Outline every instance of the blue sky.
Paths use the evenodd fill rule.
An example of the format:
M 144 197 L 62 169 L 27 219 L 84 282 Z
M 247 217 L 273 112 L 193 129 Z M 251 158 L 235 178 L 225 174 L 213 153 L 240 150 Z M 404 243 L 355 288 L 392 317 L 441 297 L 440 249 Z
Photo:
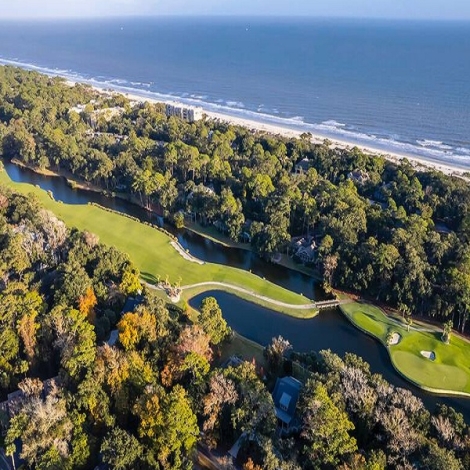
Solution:
M 470 19 L 470 0 L 13 0 L 5 1 L 0 14 L 0 18 L 79 17 L 145 15 L 208 15 L 266 15 L 329 16 L 352 17 L 412 18 L 452 19 Z

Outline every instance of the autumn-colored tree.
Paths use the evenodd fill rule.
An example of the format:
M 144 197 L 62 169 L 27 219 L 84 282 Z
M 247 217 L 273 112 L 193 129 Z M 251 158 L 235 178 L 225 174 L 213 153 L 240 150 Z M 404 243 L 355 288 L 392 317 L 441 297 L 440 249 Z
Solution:
M 39 328 L 39 325 L 36 321 L 37 312 L 30 312 L 32 313 L 23 315 L 19 321 L 17 326 L 19 334 L 22 340 L 24 346 L 24 350 L 29 363 L 33 361 L 35 354 L 35 347 L 37 342 L 36 333 Z
M 97 349 L 97 355 L 95 363 L 95 374 L 99 382 L 107 385 L 112 395 L 116 395 L 121 389 L 124 383 L 128 378 L 130 373 L 128 360 L 123 351 L 105 344 Z
M 95 324 L 96 316 L 94 308 L 97 304 L 97 300 L 94 292 L 92 287 L 90 286 L 86 289 L 86 293 L 79 298 L 79 310 L 87 319 L 91 324 Z
M 212 351 L 210 347 L 210 338 L 199 325 L 185 327 L 181 332 L 180 336 L 174 350 L 177 356 L 184 357 L 187 353 L 194 352 L 210 361 L 212 358 Z
M 139 419 L 138 433 L 141 438 L 148 440 L 153 440 L 157 435 L 162 426 L 161 417 L 161 402 L 160 397 L 162 394 L 161 390 L 151 386 L 148 386 L 144 394 L 140 396 L 140 397 L 133 407 L 133 414 Z
M 199 325 L 186 326 L 181 332 L 178 340 L 176 344 L 171 350 L 168 356 L 167 362 L 161 374 L 162 383 L 166 386 L 171 386 L 174 381 L 181 379 L 184 372 L 190 369 L 194 372 L 198 369 L 203 373 L 204 370 L 208 371 L 207 366 L 212 357 L 212 351 L 210 347 L 210 338 Z
M 263 470 L 261 466 L 254 464 L 253 460 L 250 458 L 249 457 L 247 461 L 243 466 L 243 470 Z
M 144 308 L 140 308 L 136 313 L 129 312 L 124 315 L 118 324 L 119 336 L 119 340 L 122 346 L 127 350 L 131 350 L 139 347 L 153 342 L 157 339 L 157 322 L 155 316 L 150 313 L 148 309 Z
M 139 273 L 137 269 L 132 267 L 133 266 L 128 266 L 123 273 L 122 276 L 121 282 L 119 286 L 120 290 L 125 296 L 134 295 L 142 291 L 142 286 L 139 279 Z
M 205 419 L 203 426 L 207 443 L 214 446 L 218 443 L 220 436 L 220 427 L 221 423 L 220 416 L 224 409 L 230 405 L 234 405 L 238 398 L 238 394 L 234 382 L 219 373 L 215 373 L 211 378 L 209 382 L 209 391 L 203 399 L 203 412 Z

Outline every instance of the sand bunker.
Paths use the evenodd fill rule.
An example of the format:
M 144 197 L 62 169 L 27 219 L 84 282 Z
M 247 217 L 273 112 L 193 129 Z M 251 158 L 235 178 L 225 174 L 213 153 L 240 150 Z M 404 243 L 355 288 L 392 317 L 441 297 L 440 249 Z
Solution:
M 421 355 L 426 358 L 432 361 L 434 361 L 436 357 L 435 353 L 432 351 L 420 351 Z
M 389 341 L 389 345 L 395 345 L 399 343 L 401 339 L 401 335 L 399 333 L 395 332 L 394 332 L 391 337 Z

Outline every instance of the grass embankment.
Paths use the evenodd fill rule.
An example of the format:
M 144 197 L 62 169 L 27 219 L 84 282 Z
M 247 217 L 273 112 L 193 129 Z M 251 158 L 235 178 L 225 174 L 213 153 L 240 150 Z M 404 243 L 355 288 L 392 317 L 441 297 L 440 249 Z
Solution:
M 248 290 L 252 292 L 286 304 L 299 305 L 310 304 L 309 300 L 304 297 L 265 280 L 253 274 L 240 269 L 209 263 L 201 265 L 187 261 L 171 246 L 169 237 L 154 228 L 126 217 L 102 209 L 91 205 L 76 205 L 66 204 L 55 201 L 43 190 L 29 184 L 12 182 L 5 171 L 0 171 L 0 183 L 7 185 L 22 193 L 34 193 L 39 199 L 42 205 L 53 212 L 69 226 L 96 233 L 102 242 L 111 245 L 128 254 L 141 272 L 144 280 L 150 283 L 155 283 L 159 277 L 164 280 L 168 275 L 169 280 L 174 283 L 181 279 L 181 285 L 190 285 L 202 282 L 214 281 L 228 283 Z M 290 309 L 263 302 L 255 297 L 247 294 L 243 296 L 254 302 L 296 317 L 307 318 L 316 315 L 316 309 Z M 206 290 L 211 290 L 215 287 L 207 286 L 185 294 L 186 299 Z M 218 287 L 217 290 L 231 290 Z
M 223 364 L 229 357 L 234 356 L 240 357 L 244 360 L 250 362 L 254 359 L 259 366 L 266 367 L 265 359 L 263 353 L 264 349 L 263 346 L 244 337 L 233 331 L 233 336 L 230 341 L 222 344 L 221 350 L 221 354 L 217 361 L 217 365 Z
M 184 225 L 186 229 L 225 247 L 241 249 L 252 252 L 253 250 L 249 243 L 236 242 L 232 240 L 227 236 L 220 232 L 213 226 L 203 226 L 198 223 L 185 221 Z M 321 279 L 319 272 L 311 268 L 295 262 L 292 258 L 282 252 L 280 260 L 275 263 L 277 264 L 302 273 L 311 276 L 316 279 Z
M 449 344 L 445 344 L 441 339 L 442 330 L 434 327 L 411 326 L 409 332 L 406 325 L 397 320 L 387 316 L 379 308 L 366 304 L 352 302 L 341 305 L 341 309 L 350 321 L 358 328 L 380 340 L 387 348 L 393 365 L 400 374 L 419 387 L 431 392 L 445 394 L 466 395 L 470 397 L 470 370 L 468 358 L 470 354 L 470 342 L 452 334 Z M 399 344 L 387 346 L 387 336 L 389 332 L 397 332 L 401 337 Z M 421 355 L 422 351 L 435 353 L 435 359 L 431 360 Z

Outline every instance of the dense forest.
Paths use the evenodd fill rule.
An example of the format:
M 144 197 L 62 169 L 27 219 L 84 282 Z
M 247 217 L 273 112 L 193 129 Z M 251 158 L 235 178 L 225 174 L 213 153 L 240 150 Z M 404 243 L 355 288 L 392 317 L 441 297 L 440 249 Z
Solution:
M 470 304 L 470 190 L 465 180 L 430 170 L 417 170 L 407 160 L 398 165 L 381 157 L 366 155 L 357 149 L 333 149 L 329 142 L 314 145 L 307 134 L 298 139 L 288 139 L 205 119 L 191 124 L 165 115 L 163 105 L 131 102 L 124 96 L 113 93 L 101 94 L 86 85 L 71 86 L 62 80 L 3 66 L 0 70 L 0 149 L 5 159 L 16 159 L 39 169 L 48 169 L 97 186 L 111 193 L 124 193 L 148 207 L 157 207 L 180 224 L 183 211 L 202 224 L 215 224 L 235 241 L 248 234 L 253 247 L 260 255 L 268 257 L 286 250 L 294 236 L 314 236 L 317 247 L 313 264 L 323 277 L 326 286 L 350 290 L 399 309 L 405 315 L 421 315 L 443 322 L 451 320 L 456 328 L 464 333 Z
M 290 372 L 291 364 L 282 357 L 290 344 L 278 337 L 265 350 L 265 370 L 253 361 L 222 366 L 217 359 L 232 335 L 214 298 L 205 298 L 196 317 L 165 303 L 150 290 L 141 291 L 139 273 L 127 256 L 102 244 L 94 234 L 69 229 L 51 213 L 43 210 L 33 196 L 20 195 L 0 186 L 0 401 L 9 400 L 0 404 L 0 424 L 7 458 L 22 457 L 15 465 L 37 470 L 106 468 L 115 469 L 192 469 L 198 448 L 214 449 L 223 454 L 239 437 L 244 435 L 236 463 L 245 470 L 348 469 L 380 470 L 385 468 L 460 469 L 470 467 L 470 432 L 461 415 L 442 405 L 432 415 L 410 391 L 393 387 L 373 373 L 362 359 L 349 354 L 342 359 L 328 351 L 296 357 L 310 370 L 297 405 L 296 425 L 288 436 L 279 431 L 271 391 L 276 378 Z M 235 468 L 229 459 L 222 458 L 221 468 Z

